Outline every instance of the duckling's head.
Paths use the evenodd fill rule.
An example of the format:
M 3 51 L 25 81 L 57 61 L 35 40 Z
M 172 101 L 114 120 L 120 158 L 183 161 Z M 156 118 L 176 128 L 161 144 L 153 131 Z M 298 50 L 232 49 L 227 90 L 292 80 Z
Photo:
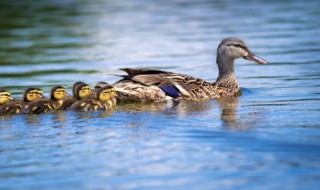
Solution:
M 101 87 L 96 93 L 96 98 L 101 101 L 107 101 L 111 99 L 112 98 L 113 98 L 117 97 L 116 90 L 111 86 L 104 86 L 106 87 Z
M 70 96 L 69 95 L 64 87 L 60 86 L 56 86 L 52 88 L 51 91 L 51 99 L 54 100 L 60 100 L 66 97 L 66 96 Z
M 77 98 L 76 87 L 79 85 L 85 85 L 87 84 L 81 81 L 79 81 L 75 83 L 74 84 L 72 88 L 73 97 L 76 98 Z
M 228 38 L 226 38 L 222 40 L 218 47 L 217 54 L 217 63 L 219 64 L 231 62 L 233 63 L 234 60 L 239 58 L 243 58 L 260 64 L 267 64 L 268 62 L 256 56 L 250 51 L 245 42 L 240 39 L 232 37 Z
M 110 88 L 114 87 L 106 82 L 100 81 L 102 82 L 97 82 L 94 87 L 96 93 L 100 88 L 105 87 L 112 87 Z
M 24 102 L 31 102 L 44 97 L 43 94 L 42 90 L 38 88 L 29 88 L 25 90 L 24 95 L 24 99 L 23 97 Z
M 2 88 L 0 88 L 0 104 L 3 104 L 9 101 L 10 100 L 12 100 L 11 93 L 6 90 Z
M 86 84 L 78 84 L 75 88 L 75 94 L 76 92 L 75 96 L 76 94 L 75 98 L 79 100 L 87 97 L 93 93 L 93 92 L 90 86 Z

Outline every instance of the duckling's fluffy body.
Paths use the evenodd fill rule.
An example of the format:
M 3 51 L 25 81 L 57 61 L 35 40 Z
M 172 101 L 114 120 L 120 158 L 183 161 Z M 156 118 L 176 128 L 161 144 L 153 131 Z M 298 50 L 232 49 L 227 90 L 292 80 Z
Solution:
M 93 97 L 93 93 L 90 86 L 87 84 L 83 82 L 77 82 L 72 86 L 73 97 L 65 97 L 62 101 L 62 103 L 59 109 L 60 110 L 69 110 L 72 106 L 74 104 L 78 101 L 82 99 L 87 99 L 85 98 Z
M 114 106 L 116 105 L 116 97 L 117 95 L 114 89 L 114 88 L 107 86 L 99 88 L 96 92 L 96 97 L 94 98 L 91 97 L 77 101 L 76 103 L 71 106 L 71 110 L 78 111 L 88 111 L 105 110 L 109 109 Z
M 17 114 L 22 110 L 22 106 L 15 101 L 12 100 L 11 93 L 6 90 L 2 88 L 0 88 L 0 116 L 3 116 Z
M 56 110 L 59 109 L 63 102 L 63 99 L 68 95 L 65 88 L 61 86 L 56 86 L 51 89 L 51 95 L 50 99 L 46 99 L 42 98 L 32 102 L 29 104 L 25 112 L 28 114 L 38 114 L 47 112 L 52 110 Z
M 38 88 L 30 88 L 26 89 L 23 96 L 23 100 L 12 100 L 11 95 L 8 91 L 7 94 L 8 97 L 9 95 L 10 94 L 11 99 L 0 106 L 0 115 L 8 115 L 24 113 L 28 107 L 30 103 L 42 98 L 43 98 L 43 92 Z M 0 92 L 0 98 L 2 93 L 2 95 L 6 92 L 2 92 L 1 94 Z

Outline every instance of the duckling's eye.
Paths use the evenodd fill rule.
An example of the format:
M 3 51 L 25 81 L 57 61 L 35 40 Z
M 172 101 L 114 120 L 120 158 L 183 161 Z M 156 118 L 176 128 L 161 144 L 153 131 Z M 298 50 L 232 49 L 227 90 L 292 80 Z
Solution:
M 4 94 L 0 94 L 0 96 L 5 96 L 10 97 L 12 95 L 8 93 L 2 93 Z
M 34 90 L 36 91 L 31 91 L 30 94 L 36 94 L 43 95 L 43 92 L 42 91 Z
M 81 89 L 85 90 L 91 90 L 91 88 L 89 87 L 85 87 Z

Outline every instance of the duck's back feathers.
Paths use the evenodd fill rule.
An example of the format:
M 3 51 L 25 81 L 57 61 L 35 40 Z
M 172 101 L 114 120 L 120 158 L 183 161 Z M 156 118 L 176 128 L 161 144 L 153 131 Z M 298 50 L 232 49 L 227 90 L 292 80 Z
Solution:
M 155 101 L 157 102 L 166 100 L 166 93 L 157 86 L 153 85 L 150 86 L 139 83 L 136 82 L 128 79 L 123 79 L 114 84 L 114 86 L 117 92 L 118 97 L 117 98 L 120 102 L 131 101 L 144 101 L 142 102 L 149 101 Z
M 159 70 L 149 69 L 140 69 L 124 68 L 120 68 L 119 70 L 125 71 L 128 75 L 134 75 L 149 74 L 155 74 L 166 73 L 170 73 L 168 72 Z
M 138 69 L 132 69 L 126 68 L 121 70 L 127 71 L 128 75 L 124 76 L 125 79 L 118 81 L 115 85 L 116 89 L 119 93 L 119 100 L 122 101 L 128 100 L 149 101 L 147 100 L 156 101 L 163 101 L 169 98 L 179 99 L 194 100 L 204 100 L 219 97 L 219 94 L 216 86 L 204 81 L 204 80 L 185 75 L 174 73 L 156 70 Z

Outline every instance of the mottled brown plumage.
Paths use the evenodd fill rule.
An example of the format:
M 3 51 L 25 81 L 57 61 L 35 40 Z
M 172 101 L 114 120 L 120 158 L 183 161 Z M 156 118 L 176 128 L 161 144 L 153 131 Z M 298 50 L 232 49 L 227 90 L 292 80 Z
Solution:
M 61 86 L 56 86 L 51 89 L 50 99 L 47 99 L 43 98 L 30 103 L 26 109 L 25 113 L 28 114 L 37 114 L 46 113 L 46 112 L 59 109 L 62 104 L 63 104 L 63 100 L 68 94 L 65 88 Z
M 0 88 L 0 116 L 3 116 L 17 114 L 22 110 L 22 105 L 13 100 L 12 96 L 11 98 L 11 93 L 3 88 Z
M 77 82 L 72 86 L 73 97 L 66 97 L 62 100 L 62 104 L 59 108 L 59 110 L 69 110 L 73 104 L 80 100 L 84 98 L 91 97 L 95 98 L 94 97 L 92 91 L 89 85 L 83 82 Z M 80 91 L 84 91 L 83 90 L 85 91 L 83 96 L 81 96 L 79 95 Z
M 113 87 L 109 85 L 105 85 L 96 90 L 96 97 L 94 98 L 91 97 L 80 100 L 73 104 L 70 109 L 76 111 L 88 111 L 105 110 L 109 109 L 114 106 L 116 105 L 116 99 L 117 95 Z
M 262 64 L 267 64 L 268 62 L 255 56 L 248 48 L 242 40 L 235 38 L 225 38 L 220 44 L 217 51 L 217 62 L 219 69 L 219 75 L 215 83 L 210 83 L 203 80 L 191 76 L 158 70 L 142 69 L 134 69 L 128 68 L 120 69 L 127 73 L 127 75 L 122 75 L 123 79 L 115 83 L 114 86 L 118 93 L 118 99 L 121 101 L 155 101 L 157 102 L 169 99 L 180 99 L 200 101 L 215 98 L 230 96 L 239 92 L 240 88 L 236 80 L 234 72 L 234 59 L 242 58 Z

